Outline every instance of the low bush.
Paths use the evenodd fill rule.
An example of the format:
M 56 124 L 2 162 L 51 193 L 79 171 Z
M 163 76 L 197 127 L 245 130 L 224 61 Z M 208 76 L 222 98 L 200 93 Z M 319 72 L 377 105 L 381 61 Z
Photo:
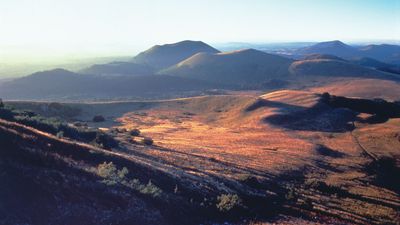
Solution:
M 113 162 L 105 162 L 98 165 L 96 169 L 97 175 L 104 179 L 100 182 L 110 186 L 118 184 L 125 186 L 141 193 L 142 194 L 147 195 L 153 198 L 156 198 L 161 196 L 163 192 L 159 187 L 153 184 L 151 180 L 146 184 L 142 184 L 138 179 L 133 179 L 128 182 L 127 175 L 129 174 L 129 170 L 125 167 L 119 170 Z
M 28 111 L 17 110 L 6 107 L 2 107 L 0 110 L 0 118 L 5 120 L 17 122 L 24 125 L 32 127 L 41 131 L 49 133 L 55 135 L 59 137 L 65 137 L 79 141 L 97 144 L 104 148 L 108 148 L 118 147 L 118 142 L 112 137 L 96 129 L 90 129 L 86 127 L 81 127 L 71 126 L 64 122 L 59 119 L 51 117 L 43 117 L 35 114 L 35 113 Z
M 130 130 L 130 135 L 133 136 L 139 136 L 141 132 L 140 131 L 140 130 L 135 128 L 135 129 Z
M 236 194 L 223 194 L 219 196 L 218 195 L 217 201 L 218 199 L 218 203 L 216 205 L 219 211 L 224 212 L 228 212 L 236 208 L 238 208 L 242 206 L 242 201 L 238 195 Z
M 149 138 L 150 137 L 146 137 L 142 140 L 143 144 L 148 145 L 153 145 L 154 142 L 153 139 Z
M 104 133 L 100 132 L 98 132 L 96 137 L 95 142 L 97 144 L 101 147 L 107 149 L 115 148 L 118 147 L 118 142 L 112 137 Z
M 13 120 L 14 116 L 14 114 L 12 110 L 8 109 L 7 108 L 3 106 L 4 107 L 0 107 L 0 119 L 9 120 Z

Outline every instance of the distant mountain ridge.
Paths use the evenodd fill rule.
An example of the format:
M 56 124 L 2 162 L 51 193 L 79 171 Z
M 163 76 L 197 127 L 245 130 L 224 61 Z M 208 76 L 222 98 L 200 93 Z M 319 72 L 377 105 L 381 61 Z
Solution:
M 296 51 L 296 54 L 302 55 L 317 54 L 326 54 L 333 55 L 344 58 L 352 57 L 356 56 L 358 51 L 357 49 L 345 44 L 341 41 L 335 40 L 336 41 L 321 42 L 314 45 L 308 47 L 302 48 Z
M 105 99 L 114 98 L 145 98 L 169 96 L 177 93 L 197 92 L 215 88 L 230 89 L 274 89 L 298 82 L 308 82 L 308 77 L 318 77 L 316 82 L 329 78 L 369 78 L 398 81 L 400 76 L 394 74 L 398 68 L 371 58 L 355 58 L 349 59 L 326 53 L 316 53 L 304 55 L 300 61 L 253 49 L 245 49 L 227 52 L 221 52 L 202 42 L 189 41 L 177 42 L 179 43 L 156 46 L 138 55 L 135 62 L 117 62 L 95 65 L 76 73 L 61 69 L 39 72 L 20 78 L 0 83 L 0 97 L 7 99 L 78 99 L 101 98 Z M 309 47 L 305 50 L 319 49 L 328 50 L 337 49 L 354 52 L 355 47 L 347 46 L 338 40 Z M 369 46 L 365 51 L 369 49 L 379 52 L 376 46 Z M 174 63 L 169 67 L 162 69 L 161 65 L 165 66 Z M 151 62 L 156 64 L 147 64 Z

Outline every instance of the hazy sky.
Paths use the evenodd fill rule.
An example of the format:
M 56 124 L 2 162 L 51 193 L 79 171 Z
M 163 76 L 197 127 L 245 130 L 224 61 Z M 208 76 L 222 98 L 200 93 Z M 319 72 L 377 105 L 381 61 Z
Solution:
M 0 54 L 18 55 L 23 54 L 67 54 L 96 53 L 125 54 L 145 48 L 158 43 L 168 43 L 186 39 L 201 40 L 209 43 L 238 41 L 242 42 L 293 41 L 315 41 L 338 39 L 346 41 L 386 39 L 400 39 L 400 0 L 140 0 L 0 0 Z

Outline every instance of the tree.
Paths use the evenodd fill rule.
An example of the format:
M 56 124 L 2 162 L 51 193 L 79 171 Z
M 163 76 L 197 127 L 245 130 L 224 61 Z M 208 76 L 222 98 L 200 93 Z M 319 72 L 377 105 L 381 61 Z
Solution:
M 1 98 L 0 99 L 0 108 L 3 108 L 4 106 L 4 104 Z

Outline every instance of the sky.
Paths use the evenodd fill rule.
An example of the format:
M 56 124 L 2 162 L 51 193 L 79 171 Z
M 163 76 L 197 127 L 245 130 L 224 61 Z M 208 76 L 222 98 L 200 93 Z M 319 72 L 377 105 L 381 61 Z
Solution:
M 277 42 L 342 40 L 348 42 L 378 40 L 400 40 L 400 0 L 206 0 L 41 0 L 0 0 L 0 56 L 9 58 L 27 56 L 77 55 L 81 54 L 96 55 L 132 55 L 155 44 L 171 43 L 183 40 L 201 40 L 208 43 L 239 42 Z

